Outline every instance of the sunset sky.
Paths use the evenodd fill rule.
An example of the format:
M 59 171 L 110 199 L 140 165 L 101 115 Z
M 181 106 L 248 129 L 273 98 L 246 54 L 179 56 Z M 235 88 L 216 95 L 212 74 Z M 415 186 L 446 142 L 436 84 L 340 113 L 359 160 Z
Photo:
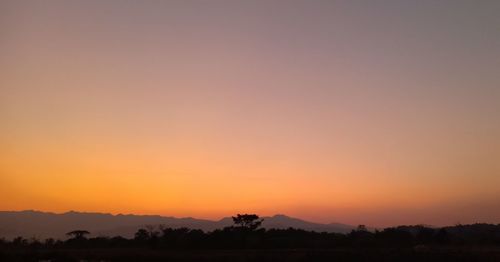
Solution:
M 500 1 L 280 1 L 270 0 L 232 1 L 34 1 L 0 0 L 0 210 L 83 211 L 164 215 L 217 219 L 243 211 L 264 215 L 285 214 L 317 222 L 336 222 L 382 226 L 401 224 L 449 225 L 478 222 L 500 223 Z

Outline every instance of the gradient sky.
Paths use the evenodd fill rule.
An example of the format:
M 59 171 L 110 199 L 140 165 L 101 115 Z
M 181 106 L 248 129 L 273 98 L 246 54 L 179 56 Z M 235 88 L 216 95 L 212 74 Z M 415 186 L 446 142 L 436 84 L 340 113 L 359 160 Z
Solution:
M 422 223 L 437 225 L 479 222 L 500 223 L 500 1 L 183 1 L 10 1 L 0 0 L 0 200 L 0 210 L 32 209 L 61 212 L 70 210 L 184 216 L 215 219 L 241 212 L 255 212 L 262 215 L 281 213 L 319 222 L 338 222 L 379 226 Z

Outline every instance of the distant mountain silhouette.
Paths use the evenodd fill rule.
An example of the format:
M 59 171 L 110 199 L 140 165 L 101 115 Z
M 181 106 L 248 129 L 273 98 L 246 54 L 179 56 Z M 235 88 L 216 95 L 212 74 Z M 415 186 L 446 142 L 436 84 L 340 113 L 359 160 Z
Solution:
M 96 213 L 76 212 L 72 211 L 60 214 L 28 210 L 29 211 L 0 211 L 0 238 L 10 239 L 19 236 L 28 238 L 33 237 L 41 239 L 51 238 L 62 239 L 68 238 L 64 234 L 76 229 L 84 229 L 90 231 L 92 236 L 122 236 L 130 239 L 138 229 L 147 225 L 163 225 L 166 227 L 176 228 L 185 227 L 193 229 L 201 229 L 205 231 L 210 231 L 233 225 L 233 220 L 229 217 L 216 221 L 191 218 L 183 218 L 167 217 L 155 215 L 116 215 L 101 213 Z M 268 229 L 272 228 L 283 229 L 290 227 L 312 231 L 345 233 L 350 231 L 356 227 L 340 223 L 323 224 L 310 222 L 282 215 L 276 215 L 271 217 L 264 217 L 263 227 Z

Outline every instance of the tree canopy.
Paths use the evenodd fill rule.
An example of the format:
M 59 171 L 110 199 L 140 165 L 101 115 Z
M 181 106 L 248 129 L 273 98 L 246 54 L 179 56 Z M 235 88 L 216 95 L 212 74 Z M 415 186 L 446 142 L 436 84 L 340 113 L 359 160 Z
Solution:
M 261 226 L 263 219 L 259 219 L 259 216 L 255 214 L 236 214 L 238 215 L 232 217 L 234 223 L 236 227 L 238 227 L 250 230 L 254 230 Z

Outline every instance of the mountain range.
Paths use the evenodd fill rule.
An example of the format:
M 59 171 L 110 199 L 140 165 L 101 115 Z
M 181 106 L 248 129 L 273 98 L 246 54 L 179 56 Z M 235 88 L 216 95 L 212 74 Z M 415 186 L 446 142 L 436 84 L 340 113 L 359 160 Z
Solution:
M 194 229 L 200 229 L 206 231 L 211 231 L 233 225 L 232 217 L 226 217 L 217 221 L 202 219 L 197 219 L 189 217 L 185 218 L 179 218 L 155 215 L 125 215 L 121 214 L 115 215 L 103 213 L 98 213 L 76 212 L 72 211 L 60 214 L 38 211 L 28 210 L 26 211 L 0 211 L 0 238 L 11 239 L 18 236 L 29 238 L 34 237 L 40 239 L 52 238 L 59 239 L 66 239 L 65 233 L 78 229 L 90 231 L 92 236 L 121 236 L 127 238 L 132 238 L 138 229 L 149 225 L 156 226 L 162 225 L 166 227 L 176 228 L 183 227 Z M 304 230 L 322 232 L 332 232 L 345 233 L 350 231 L 356 227 L 350 225 L 337 223 L 324 224 L 311 222 L 283 215 L 275 215 L 268 217 L 262 217 L 264 220 L 262 226 L 267 229 L 273 228 L 281 229 L 290 227 Z

